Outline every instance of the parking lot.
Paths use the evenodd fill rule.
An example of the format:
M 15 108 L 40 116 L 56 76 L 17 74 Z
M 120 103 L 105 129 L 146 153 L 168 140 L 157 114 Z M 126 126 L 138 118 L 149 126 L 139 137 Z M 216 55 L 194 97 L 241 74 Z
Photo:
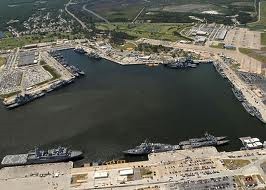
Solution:
M 10 71 L 6 71 L 0 75 L 0 94 L 3 94 L 1 95 L 12 93 L 20 90 L 20 86 L 22 78 L 22 71 L 18 70 L 17 70 Z
M 42 66 L 33 66 L 35 67 L 30 67 L 25 70 L 23 76 L 23 85 L 25 88 L 29 88 L 30 87 L 38 84 L 53 78 L 51 74 L 46 71 Z
M 256 31 L 251 31 L 245 28 L 235 28 L 230 30 L 229 30 L 225 39 L 225 43 L 229 45 L 233 45 L 238 47 L 254 49 L 260 49 L 261 47 L 261 37 L 260 32 Z

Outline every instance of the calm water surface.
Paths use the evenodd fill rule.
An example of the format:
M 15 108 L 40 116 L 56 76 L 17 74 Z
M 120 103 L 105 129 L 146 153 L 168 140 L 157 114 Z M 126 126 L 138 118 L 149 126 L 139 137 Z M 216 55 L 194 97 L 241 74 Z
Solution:
M 236 137 L 247 136 L 256 136 L 266 141 L 266 126 L 248 114 L 234 96 L 228 83 L 216 72 L 212 65 L 201 65 L 197 69 L 187 70 L 173 70 L 162 67 L 132 66 L 121 66 L 105 60 L 98 61 L 90 59 L 82 55 L 75 54 L 72 50 L 62 52 L 70 64 L 77 65 L 86 72 L 86 76 L 76 81 L 67 87 L 51 93 L 45 97 L 20 108 L 9 111 L 0 106 L 0 157 L 6 154 L 24 152 L 37 146 L 51 147 L 57 145 L 69 146 L 74 149 L 80 149 L 84 151 L 86 156 L 86 161 L 111 159 L 122 157 L 121 151 L 133 147 L 146 139 L 154 142 L 169 143 L 173 144 L 191 137 L 197 137 L 208 131 L 216 135 L 227 135 L 231 141 L 230 145 L 220 148 L 224 150 L 238 150 L 240 144 Z

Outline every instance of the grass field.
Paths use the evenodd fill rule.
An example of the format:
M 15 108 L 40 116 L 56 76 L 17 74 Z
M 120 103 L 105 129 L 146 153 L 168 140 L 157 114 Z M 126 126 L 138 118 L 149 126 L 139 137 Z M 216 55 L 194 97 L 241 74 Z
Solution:
M 213 48 L 224 49 L 224 43 L 214 43 L 209 46 Z
M 43 65 L 43 68 L 50 73 L 53 77 L 51 80 L 54 80 L 60 78 L 61 76 L 55 69 L 50 66 L 46 64 L 47 65 Z M 45 82 L 47 82 L 46 80 Z
M 6 61 L 6 58 L 2 57 L 0 57 L 0 67 L 4 65 Z
M 80 37 L 80 35 L 79 34 L 75 35 L 64 33 L 59 33 L 61 34 L 56 34 L 38 35 L 30 35 L 17 38 L 10 37 L 6 38 L 0 40 L 0 49 L 12 49 L 17 47 L 21 47 L 26 45 L 31 44 L 43 42 L 50 42 L 54 41 L 58 39 L 72 39 Z
M 152 23 L 134 24 L 128 23 L 114 23 L 113 25 L 109 24 L 101 23 L 99 23 L 95 25 L 98 29 L 105 30 L 114 30 L 118 32 L 124 32 L 128 34 L 137 38 L 147 38 L 164 40 L 173 41 L 182 40 L 187 39 L 187 38 L 180 35 L 180 31 L 186 27 L 190 26 L 192 24 L 178 24 Z
M 249 160 L 239 160 L 241 159 L 237 160 L 229 159 L 224 159 L 223 162 L 225 167 L 229 169 L 230 170 L 235 170 L 239 168 L 241 168 L 251 163 Z
M 262 0 L 264 1 L 261 1 L 260 13 L 261 17 L 260 16 L 260 21 L 252 23 L 248 25 L 251 29 L 258 30 L 265 30 L 266 28 L 266 0 Z
M 245 48 L 239 48 L 239 50 L 240 52 L 249 56 L 263 63 L 266 63 L 266 59 L 265 50 L 264 52 L 262 51 L 256 50 Z
M 145 22 L 150 21 L 153 23 L 181 23 L 194 22 L 188 17 L 191 15 L 199 17 L 203 19 L 206 18 L 209 22 L 228 23 L 232 24 L 231 18 L 227 20 L 225 16 L 239 15 L 238 18 L 241 23 L 245 23 L 250 22 L 255 19 L 252 17 L 255 15 L 254 0 L 152 0 L 154 1 L 138 0 L 84 0 L 90 9 L 96 12 L 106 18 L 112 22 L 125 22 L 132 21 L 141 9 L 145 7 L 145 9 L 142 13 L 138 19 L 138 21 Z M 204 14 L 203 11 L 208 11 L 211 10 L 216 11 L 222 14 L 216 15 Z M 77 4 L 80 1 L 76 0 Z
M 261 33 L 261 45 L 265 45 L 266 47 L 266 33 Z

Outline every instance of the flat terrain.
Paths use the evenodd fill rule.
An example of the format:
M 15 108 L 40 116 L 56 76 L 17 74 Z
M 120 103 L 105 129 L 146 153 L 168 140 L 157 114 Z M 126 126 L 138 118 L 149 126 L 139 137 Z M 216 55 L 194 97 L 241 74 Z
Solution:
M 215 22 L 219 23 L 232 24 L 233 22 L 230 18 L 224 16 L 230 16 L 239 15 L 235 18 L 241 23 L 246 23 L 251 22 L 256 20 L 255 8 L 253 0 L 240 0 L 236 1 L 230 0 L 223 1 L 219 0 L 218 1 L 212 0 L 200 0 L 194 1 L 190 0 L 184 1 L 186 0 L 171 0 L 165 1 L 161 0 L 151 1 L 143 1 L 139 0 L 135 1 L 127 0 L 106 0 L 98 1 L 94 0 L 90 1 L 89 0 L 85 0 L 81 2 L 77 0 L 75 5 L 77 14 L 84 14 L 80 12 L 82 5 L 86 4 L 89 9 L 97 13 L 106 18 L 112 22 L 127 22 L 132 21 L 139 12 L 144 8 L 145 8 L 143 12 L 139 15 L 138 21 L 162 23 L 181 23 L 192 22 L 194 21 L 188 17 L 191 16 L 195 16 L 204 19 L 204 18 L 210 22 Z M 214 14 L 207 12 L 209 11 L 213 12 Z
M 252 49 L 244 48 L 239 48 L 239 50 L 240 52 L 245 54 L 263 63 L 266 63 L 266 52 L 264 51 Z
M 63 190 L 112 189 L 119 190 L 152 189 L 161 190 L 165 189 L 186 190 L 199 189 L 197 190 L 215 189 L 236 189 L 232 187 L 237 184 L 237 189 L 251 189 L 250 185 L 254 185 L 252 189 L 260 190 L 265 189 L 265 161 L 266 149 L 247 150 L 230 152 L 219 152 L 213 147 L 206 147 L 189 150 L 181 150 L 150 154 L 147 161 L 143 161 L 94 166 L 87 165 L 83 167 L 73 168 L 72 162 L 64 163 L 47 164 L 16 167 L 7 167 L 0 170 L 0 189 L 25 190 Z
M 59 8 L 63 9 L 65 3 L 69 0 L 60 0 L 46 1 L 30 0 L 26 1 L 22 0 L 11 0 L 13 1 L 5 0 L 1 0 L 0 5 L 0 10 L 1 14 L 0 19 L 0 30 L 1 30 L 8 25 L 6 23 L 10 21 L 11 20 L 17 20 L 19 21 L 15 23 L 10 26 L 14 26 L 14 25 L 19 27 L 21 23 L 33 14 L 41 10 L 46 11 L 57 12 Z
M 253 29 L 266 29 L 266 1 L 264 0 L 262 2 L 261 0 L 260 7 L 260 17 L 258 21 L 254 23 L 249 24 L 249 28 L 250 27 Z
M 114 30 L 118 32 L 124 32 L 128 34 L 137 38 L 144 38 L 159 39 L 163 40 L 174 41 L 186 39 L 187 38 L 180 36 L 179 32 L 185 28 L 191 26 L 191 24 L 175 24 L 149 23 L 139 24 L 121 23 L 107 24 L 103 23 L 99 23 L 95 26 L 99 29 L 104 30 Z
M 11 37 L 5 38 L 1 40 L 0 41 L 0 49 L 12 49 L 18 47 L 22 47 L 29 44 L 33 44 L 37 43 L 48 42 L 56 41 L 58 39 L 73 39 L 76 37 L 80 37 L 79 34 L 75 35 L 64 33 L 58 34 L 52 33 L 48 33 L 50 34 L 42 35 L 27 35 L 20 37 L 15 38 Z
M 266 33 L 262 33 L 261 36 L 261 45 L 262 45 L 266 46 Z
M 6 61 L 6 58 L 2 57 L 0 57 L 0 67 L 4 65 Z

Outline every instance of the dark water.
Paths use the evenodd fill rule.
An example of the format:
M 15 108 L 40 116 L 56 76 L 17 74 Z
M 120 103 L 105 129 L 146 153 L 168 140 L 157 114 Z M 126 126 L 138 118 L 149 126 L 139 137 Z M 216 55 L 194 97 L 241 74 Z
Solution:
M 86 160 L 104 160 L 122 157 L 121 151 L 139 144 L 147 138 L 154 142 L 169 143 L 173 144 L 191 137 L 197 137 L 208 131 L 216 135 L 227 135 L 231 140 L 230 144 L 221 149 L 226 150 L 238 150 L 240 145 L 238 137 L 250 135 L 266 141 L 266 127 L 259 121 L 246 113 L 231 91 L 230 85 L 215 71 L 212 65 L 201 65 L 198 69 L 186 70 L 173 70 L 162 67 L 132 66 L 121 66 L 105 60 L 98 61 L 92 60 L 84 56 L 76 54 L 72 51 L 64 51 L 65 56 L 69 63 L 77 65 L 86 72 L 86 76 L 78 80 L 68 87 L 61 89 L 27 105 L 8 112 L 4 107 L 0 107 L 0 156 L 10 153 L 24 152 L 36 146 L 42 146 L 49 147 L 53 145 L 64 145 L 76 149 L 85 150 Z

